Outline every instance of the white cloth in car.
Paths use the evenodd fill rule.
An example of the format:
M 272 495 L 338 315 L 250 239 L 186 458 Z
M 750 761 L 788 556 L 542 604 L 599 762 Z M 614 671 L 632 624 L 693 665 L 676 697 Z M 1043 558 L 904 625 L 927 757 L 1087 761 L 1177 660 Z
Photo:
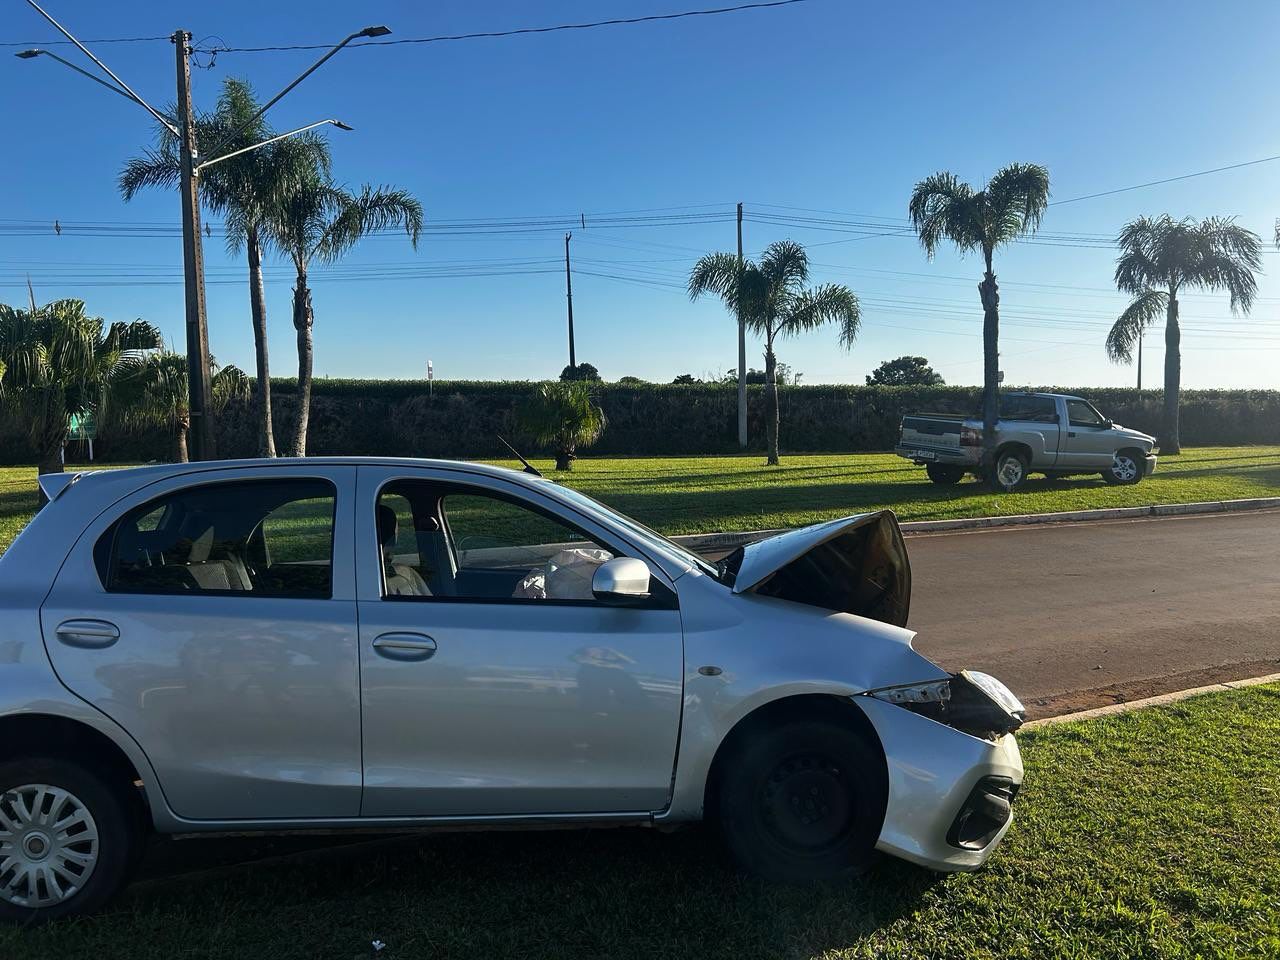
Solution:
M 521 580 L 512 594 L 513 598 L 584 600 L 593 599 L 591 584 L 596 569 L 612 558 L 612 554 L 604 549 L 592 548 L 569 548 L 556 553 L 541 566 L 534 568 Z

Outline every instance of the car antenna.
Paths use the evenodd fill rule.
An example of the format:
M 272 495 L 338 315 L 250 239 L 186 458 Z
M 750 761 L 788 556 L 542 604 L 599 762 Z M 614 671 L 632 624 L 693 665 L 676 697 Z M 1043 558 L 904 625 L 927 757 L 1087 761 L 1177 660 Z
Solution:
M 523 464 L 524 472 L 542 478 L 543 476 L 540 471 L 536 468 L 527 460 L 509 443 L 500 435 L 496 435 L 500 442 Z

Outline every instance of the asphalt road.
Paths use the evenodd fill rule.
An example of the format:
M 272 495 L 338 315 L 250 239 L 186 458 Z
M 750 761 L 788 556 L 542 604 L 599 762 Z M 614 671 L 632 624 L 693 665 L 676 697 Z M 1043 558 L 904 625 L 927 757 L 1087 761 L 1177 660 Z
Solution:
M 1280 672 L 1280 511 L 1242 514 L 1002 528 L 992 530 L 909 536 L 907 543 L 913 570 L 911 628 L 917 631 L 916 648 L 948 669 L 976 668 L 1000 677 L 1028 704 L 1031 716 L 1063 712 L 1220 681 Z

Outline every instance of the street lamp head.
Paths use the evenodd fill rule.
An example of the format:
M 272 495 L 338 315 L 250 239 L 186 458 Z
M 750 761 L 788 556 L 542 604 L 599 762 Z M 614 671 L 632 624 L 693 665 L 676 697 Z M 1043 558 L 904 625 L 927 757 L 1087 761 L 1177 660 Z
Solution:
M 392 31 L 384 25 L 377 25 L 364 28 L 357 36 L 371 38 L 389 35 Z
M 346 131 L 353 131 L 353 127 L 339 120 L 334 119 L 329 121 L 331 124 L 339 129 Z
M 21 59 L 30 59 L 39 56 L 47 51 L 38 48 L 34 48 L 15 53 L 15 56 Z

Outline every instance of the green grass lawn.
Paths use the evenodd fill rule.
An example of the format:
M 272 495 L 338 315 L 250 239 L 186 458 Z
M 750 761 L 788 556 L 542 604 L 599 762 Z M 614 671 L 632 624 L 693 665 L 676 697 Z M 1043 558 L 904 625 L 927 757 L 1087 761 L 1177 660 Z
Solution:
M 665 458 L 583 458 L 571 473 L 555 474 L 552 461 L 534 461 L 546 474 L 591 495 L 665 533 L 674 534 L 796 526 L 872 509 L 892 508 L 902 520 L 939 519 L 1259 497 L 1280 495 L 1280 446 L 1190 448 L 1180 456 L 1163 458 L 1155 475 L 1132 487 L 1110 487 L 1097 476 L 1050 481 L 1036 475 L 1016 494 L 997 494 L 972 479 L 952 488 L 930 484 L 921 468 L 890 454 L 785 455 L 781 467 L 766 467 L 760 456 Z M 0 468 L 0 550 L 7 546 L 36 506 L 34 468 Z
M 1044 728 L 1021 736 L 1028 775 L 1011 832 L 987 868 L 974 874 L 940 876 L 888 859 L 855 883 L 806 889 L 775 886 L 738 876 L 725 866 L 708 831 L 697 829 L 671 835 L 638 830 L 437 836 L 324 853 L 301 862 L 285 860 L 135 884 L 105 915 L 28 931 L 0 930 L 0 956 L 38 960 L 93 958 L 353 958 L 374 956 L 373 939 L 387 943 L 379 959 L 467 957 L 592 958 L 916 958 L 1236 958 L 1280 955 L 1280 685 L 1204 696 L 1161 708 Z

